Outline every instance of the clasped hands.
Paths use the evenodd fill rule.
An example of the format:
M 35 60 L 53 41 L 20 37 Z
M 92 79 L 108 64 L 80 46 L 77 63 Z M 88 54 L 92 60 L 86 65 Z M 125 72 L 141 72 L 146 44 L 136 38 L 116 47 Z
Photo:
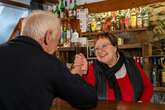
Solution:
M 80 54 L 76 54 L 73 65 L 72 64 L 71 73 L 73 74 L 77 74 L 81 76 L 87 73 L 88 68 L 88 64 L 87 60 L 83 54 L 81 52 Z

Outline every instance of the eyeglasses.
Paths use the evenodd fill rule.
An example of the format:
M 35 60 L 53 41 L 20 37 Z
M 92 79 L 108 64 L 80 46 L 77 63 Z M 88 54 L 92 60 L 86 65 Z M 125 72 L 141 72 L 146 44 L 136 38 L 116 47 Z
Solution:
M 106 44 L 104 44 L 100 46 L 95 48 L 95 53 L 96 53 L 100 50 L 104 50 L 105 49 L 110 45 L 112 44 L 108 43 Z

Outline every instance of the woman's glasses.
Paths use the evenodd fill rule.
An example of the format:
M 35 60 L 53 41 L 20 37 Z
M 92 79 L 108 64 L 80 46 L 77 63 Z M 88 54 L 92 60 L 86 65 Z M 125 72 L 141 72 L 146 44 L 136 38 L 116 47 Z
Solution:
M 102 45 L 98 47 L 93 48 L 95 49 L 95 53 L 98 53 L 99 50 L 104 50 L 110 45 L 112 44 L 109 43 L 107 43 Z

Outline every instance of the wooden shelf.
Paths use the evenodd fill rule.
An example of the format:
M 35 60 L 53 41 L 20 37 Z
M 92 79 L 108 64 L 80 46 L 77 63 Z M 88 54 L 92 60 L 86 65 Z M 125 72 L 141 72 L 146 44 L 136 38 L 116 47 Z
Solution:
M 95 60 L 97 58 L 95 57 L 91 57 L 87 58 L 87 60 Z
M 140 43 L 136 43 L 132 44 L 128 44 L 120 45 L 117 47 L 120 49 L 129 49 L 138 48 L 142 48 L 142 44 Z
M 165 92 L 165 87 L 154 87 L 154 92 Z
M 147 58 L 148 57 L 164 57 L 164 55 L 153 55 L 149 56 L 143 56 Z
M 76 50 L 75 47 L 61 47 L 57 49 L 60 51 L 75 51 Z
M 74 17 L 70 17 L 68 18 L 61 18 L 61 22 L 68 22 L 72 21 L 76 21 L 79 20 Z
M 142 31 L 146 31 L 148 29 L 146 28 L 136 28 L 136 29 L 122 30 L 118 30 L 111 32 L 109 32 L 115 34 L 116 33 L 129 32 L 133 32 Z M 104 32 L 84 32 L 80 34 L 82 35 L 80 36 L 95 36 Z
M 151 43 L 160 42 L 158 41 L 165 40 L 165 34 L 156 34 L 153 36 L 157 36 L 153 39 L 152 39 Z

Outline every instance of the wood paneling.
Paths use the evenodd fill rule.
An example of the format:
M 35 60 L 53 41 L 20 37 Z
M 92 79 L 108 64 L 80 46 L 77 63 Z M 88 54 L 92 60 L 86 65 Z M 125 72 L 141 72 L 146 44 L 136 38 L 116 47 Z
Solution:
M 161 2 L 165 1 L 165 0 L 107 0 L 105 1 L 95 3 L 87 4 L 79 6 L 80 7 L 88 8 L 90 12 L 102 12 L 111 11 L 130 8 L 141 6 L 142 6 L 153 3 L 157 2 Z

